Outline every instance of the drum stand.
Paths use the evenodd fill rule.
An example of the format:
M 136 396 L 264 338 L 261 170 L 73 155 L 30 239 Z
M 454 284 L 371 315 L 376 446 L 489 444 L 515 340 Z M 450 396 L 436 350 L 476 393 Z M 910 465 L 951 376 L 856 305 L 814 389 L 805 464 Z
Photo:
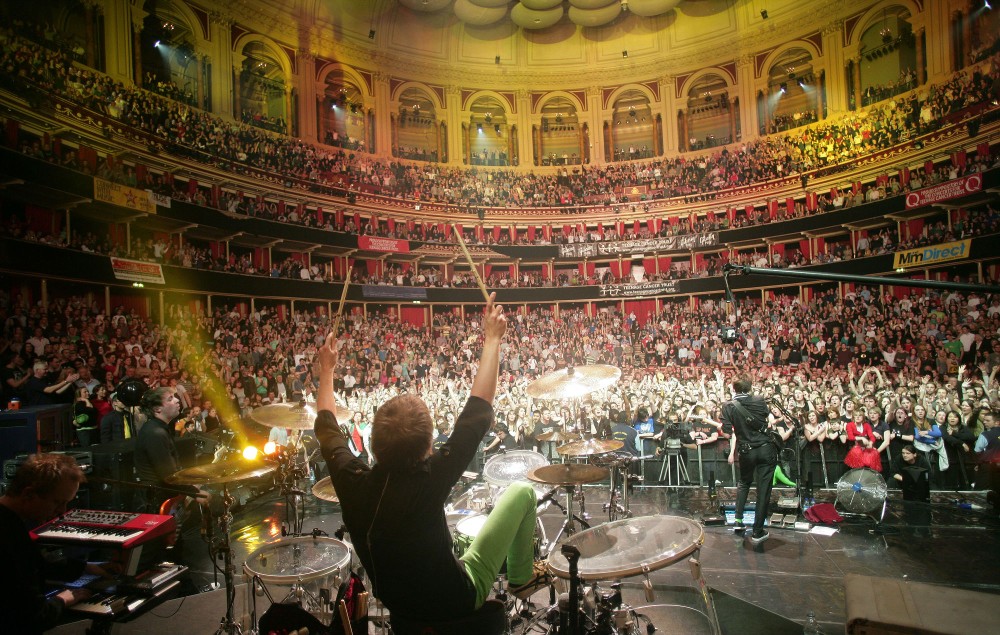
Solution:
M 236 592 L 233 561 L 230 543 L 230 533 L 233 517 L 230 511 L 235 502 L 228 489 L 227 485 L 223 483 L 223 513 L 219 520 L 222 536 L 217 544 L 210 542 L 210 551 L 214 567 L 219 555 L 222 554 L 224 561 L 223 573 L 226 590 L 226 614 L 220 623 L 215 635 L 242 635 L 243 630 L 240 624 L 234 620 L 233 613 Z
M 578 521 L 584 529 L 589 529 L 590 525 L 585 519 L 575 514 L 574 509 L 574 500 L 576 496 L 576 485 L 570 484 L 562 486 L 566 489 L 566 495 L 567 502 L 565 508 L 561 505 L 553 497 L 552 502 L 566 515 L 566 519 L 553 539 L 550 544 L 549 553 L 553 551 L 564 534 L 568 536 L 576 532 L 574 521 Z
M 280 485 L 280 493 L 285 499 L 285 522 L 282 527 L 282 536 L 301 536 L 305 513 L 305 492 L 298 487 L 298 481 L 308 475 L 308 459 L 304 465 L 299 465 L 296 459 L 298 448 L 298 440 L 301 436 L 301 432 L 298 432 L 292 444 L 296 448 L 295 452 L 283 450 L 279 456 L 277 479 Z
M 616 460 L 611 466 L 611 486 L 609 502 L 603 506 L 608 513 L 609 521 L 613 521 L 624 518 L 631 518 L 633 514 L 629 508 L 629 496 L 630 476 L 628 472 L 628 466 L 631 461 L 631 457 L 626 461 Z M 618 487 L 619 483 L 623 489 L 619 496 Z

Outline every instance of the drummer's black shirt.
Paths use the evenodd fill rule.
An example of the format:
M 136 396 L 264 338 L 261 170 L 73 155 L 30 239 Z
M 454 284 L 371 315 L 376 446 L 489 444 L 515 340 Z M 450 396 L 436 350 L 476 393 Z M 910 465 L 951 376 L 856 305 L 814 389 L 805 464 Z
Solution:
M 473 458 L 481 440 L 489 428 L 493 418 L 493 406 L 478 397 L 470 397 L 446 443 L 426 460 L 408 471 L 390 471 L 377 464 L 371 468 L 353 456 L 339 427 L 317 422 L 316 433 L 343 511 L 343 516 L 352 544 L 372 583 L 374 594 L 395 614 L 411 618 L 437 620 L 460 616 L 474 610 L 476 592 L 462 564 L 455 556 L 444 510 L 449 493 Z

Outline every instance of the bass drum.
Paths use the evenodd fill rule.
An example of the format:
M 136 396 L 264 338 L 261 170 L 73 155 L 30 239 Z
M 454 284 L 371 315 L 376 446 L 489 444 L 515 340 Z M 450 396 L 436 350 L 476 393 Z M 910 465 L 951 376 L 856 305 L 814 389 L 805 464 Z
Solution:
M 280 601 L 294 599 L 301 602 L 302 607 L 325 623 L 332 617 L 332 599 L 336 599 L 339 585 L 350 576 L 351 549 L 347 544 L 339 540 L 323 536 L 286 537 L 264 545 L 251 553 L 244 564 L 244 574 L 249 581 L 258 578 L 273 600 Z M 323 597 L 332 598 L 328 603 Z

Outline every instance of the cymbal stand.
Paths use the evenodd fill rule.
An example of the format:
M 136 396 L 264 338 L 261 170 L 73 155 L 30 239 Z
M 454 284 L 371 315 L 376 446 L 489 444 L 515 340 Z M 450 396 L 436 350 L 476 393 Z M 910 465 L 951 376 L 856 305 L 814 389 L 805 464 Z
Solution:
M 561 505 L 553 497 L 552 502 L 566 515 L 566 519 L 553 539 L 550 544 L 549 553 L 552 553 L 563 535 L 570 536 L 576 532 L 574 521 L 578 521 L 584 529 L 589 529 L 590 525 L 585 519 L 575 514 L 574 509 L 574 504 L 576 485 L 573 484 L 563 485 L 566 490 L 567 503 L 565 508 Z
M 285 499 L 285 521 L 282 527 L 282 536 L 301 536 L 305 514 L 305 492 L 297 486 L 300 479 L 305 478 L 308 472 L 307 466 L 297 464 L 297 451 L 293 452 L 288 449 L 283 449 L 280 453 L 277 474 L 281 494 Z M 291 443 L 297 447 L 297 439 Z
M 603 507 L 608 511 L 609 521 L 633 517 L 629 507 L 629 482 L 628 465 L 631 461 L 623 461 L 616 459 L 611 465 L 611 486 L 609 502 Z M 620 484 L 622 493 L 619 496 L 618 488 Z
M 222 535 L 217 545 L 212 545 L 212 558 L 214 567 L 220 553 L 223 557 L 224 565 L 223 571 L 226 590 L 226 614 L 220 623 L 215 635 L 234 635 L 243 633 L 242 626 L 233 618 L 234 605 L 236 592 L 235 585 L 234 568 L 230 543 L 230 534 L 233 517 L 231 513 L 231 508 L 235 503 L 235 499 L 230 493 L 227 485 L 223 483 L 223 512 L 219 520 Z

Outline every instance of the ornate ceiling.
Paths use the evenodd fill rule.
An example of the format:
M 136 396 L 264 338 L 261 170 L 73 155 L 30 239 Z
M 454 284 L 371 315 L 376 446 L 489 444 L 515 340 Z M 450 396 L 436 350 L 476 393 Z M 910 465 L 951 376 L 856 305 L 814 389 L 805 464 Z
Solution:
M 870 8 L 877 0 L 605 0 L 229 0 L 203 0 L 214 11 L 230 15 L 242 25 L 271 35 L 275 40 L 321 57 L 361 68 L 450 85 L 484 85 L 535 89 L 598 85 L 605 82 L 640 81 L 725 64 L 823 30 L 832 23 Z

